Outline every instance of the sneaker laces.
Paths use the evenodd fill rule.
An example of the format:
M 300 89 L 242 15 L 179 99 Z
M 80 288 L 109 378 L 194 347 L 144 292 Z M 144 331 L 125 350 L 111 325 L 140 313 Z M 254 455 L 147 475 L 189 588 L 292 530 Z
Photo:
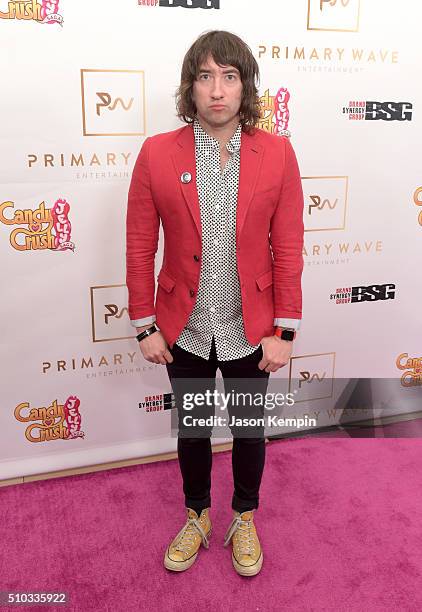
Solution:
M 194 543 L 194 537 L 198 531 L 201 536 L 202 542 L 205 548 L 209 548 L 209 542 L 207 536 L 200 523 L 198 518 L 188 518 L 188 519 L 182 533 L 179 541 L 175 547 L 175 550 L 179 550 L 182 552 L 188 552 L 190 548 Z
M 244 520 L 239 516 L 235 516 L 232 521 L 224 537 L 224 546 L 228 545 L 233 535 L 238 531 L 239 537 L 238 545 L 240 554 L 244 554 L 249 555 L 254 553 L 254 534 L 252 528 L 252 519 Z

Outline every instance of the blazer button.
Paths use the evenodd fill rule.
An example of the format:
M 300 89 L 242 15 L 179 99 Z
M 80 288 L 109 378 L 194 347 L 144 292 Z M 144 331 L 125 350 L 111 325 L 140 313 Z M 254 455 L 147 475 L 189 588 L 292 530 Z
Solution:
M 194 260 L 198 262 L 199 260 L 199 256 L 195 254 L 194 257 L 193 255 Z
M 195 295 L 195 291 L 191 289 L 190 292 L 190 296 L 193 297 Z

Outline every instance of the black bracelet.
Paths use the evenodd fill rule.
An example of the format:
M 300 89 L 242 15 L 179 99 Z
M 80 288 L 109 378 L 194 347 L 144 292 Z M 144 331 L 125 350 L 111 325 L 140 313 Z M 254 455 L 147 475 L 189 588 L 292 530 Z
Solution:
M 158 329 L 153 323 L 152 327 L 149 328 L 140 333 L 136 336 L 136 338 L 138 341 L 138 342 L 154 333 L 154 332 L 158 331 Z

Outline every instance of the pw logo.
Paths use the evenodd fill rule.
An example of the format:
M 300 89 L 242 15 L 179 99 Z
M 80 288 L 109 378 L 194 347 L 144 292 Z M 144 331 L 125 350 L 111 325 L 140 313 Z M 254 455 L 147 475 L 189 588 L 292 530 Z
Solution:
M 92 333 L 92 338 L 93 342 L 105 342 L 133 338 L 133 327 L 131 327 L 128 312 L 128 298 L 126 285 L 107 285 L 90 287 L 91 303 Z
M 360 4 L 361 0 L 308 0 L 308 21 L 307 30 L 328 31 L 357 32 L 359 29 Z
M 104 313 L 104 318 L 105 324 L 109 325 L 109 318 L 113 318 L 120 319 L 126 311 L 127 314 L 129 310 L 125 307 L 120 310 L 120 313 L 118 306 L 115 304 L 106 304 L 104 305 L 108 312 Z
M 112 103 L 112 98 L 110 94 L 105 92 L 96 92 L 96 94 L 101 101 L 101 103 L 96 103 L 96 112 L 98 116 L 100 116 L 102 108 L 107 108 L 111 111 L 115 110 L 118 104 L 122 106 L 125 111 L 128 111 L 131 107 L 135 98 L 132 97 L 126 105 L 122 98 L 118 97 Z
M 327 205 L 330 210 L 334 210 L 338 202 L 338 198 L 336 198 L 334 202 L 330 202 L 328 198 L 324 199 L 317 195 L 309 195 L 310 199 L 313 203 L 308 206 L 308 214 L 311 215 L 312 213 L 312 209 L 321 210 Z
M 107 69 L 102 70 L 92 69 L 81 69 L 81 89 L 83 132 L 83 136 L 132 136 L 145 135 L 146 131 L 145 122 L 145 101 L 144 72 L 140 70 Z
M 321 376 L 317 373 L 312 374 L 308 371 L 300 371 L 301 379 L 299 379 L 299 390 L 303 384 L 307 383 L 311 383 L 315 380 L 319 381 L 317 382 L 321 382 L 325 379 L 326 373 L 325 371 Z
M 322 11 L 324 7 L 328 7 L 329 6 L 333 7 L 337 4 L 337 0 L 320 0 L 320 10 Z M 350 1 L 351 0 L 339 0 L 339 6 L 340 4 L 344 7 L 347 7 Z

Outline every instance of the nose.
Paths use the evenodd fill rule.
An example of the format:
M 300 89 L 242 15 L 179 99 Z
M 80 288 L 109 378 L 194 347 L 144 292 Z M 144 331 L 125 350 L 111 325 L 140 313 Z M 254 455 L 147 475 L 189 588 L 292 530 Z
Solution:
M 217 99 L 219 99 L 223 97 L 223 90 L 222 92 L 221 82 L 219 77 L 216 77 L 213 81 L 213 85 L 211 90 L 211 94 L 212 98 Z

